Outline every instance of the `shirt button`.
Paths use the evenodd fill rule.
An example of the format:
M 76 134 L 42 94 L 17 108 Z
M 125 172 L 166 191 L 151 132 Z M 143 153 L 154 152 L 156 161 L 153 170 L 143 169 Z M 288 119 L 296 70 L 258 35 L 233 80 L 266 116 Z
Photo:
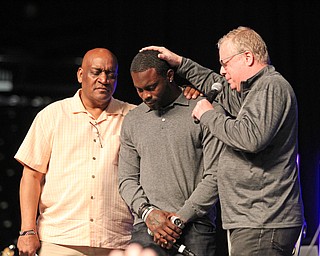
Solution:
M 89 220 L 92 222 L 95 220 L 92 218 Z
M 91 158 L 94 160 L 96 160 L 96 157 Z
M 91 196 L 91 199 L 94 199 L 94 196 Z
M 167 119 L 164 118 L 163 117 L 161 121 L 163 122 Z
M 92 178 L 95 178 L 95 175 L 92 175 Z
M 95 142 L 96 142 L 96 139 L 92 140 Z

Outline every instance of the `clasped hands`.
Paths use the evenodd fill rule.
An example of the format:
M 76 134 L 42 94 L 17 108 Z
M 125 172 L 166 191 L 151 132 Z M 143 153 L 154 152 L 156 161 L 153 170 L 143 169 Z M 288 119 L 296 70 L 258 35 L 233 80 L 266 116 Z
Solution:
M 172 248 L 173 245 L 180 236 L 182 233 L 182 229 L 173 224 L 170 219 L 172 216 L 176 216 L 176 214 L 175 213 L 163 211 L 158 209 L 154 209 L 148 216 L 145 222 L 147 226 L 154 238 L 154 242 L 155 242 L 162 247 L 168 249 Z

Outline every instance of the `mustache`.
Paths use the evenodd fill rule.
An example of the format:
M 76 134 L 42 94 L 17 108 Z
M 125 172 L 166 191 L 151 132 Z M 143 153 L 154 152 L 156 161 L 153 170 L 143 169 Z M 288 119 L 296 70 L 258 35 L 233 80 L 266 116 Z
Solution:
M 107 86 L 98 86 L 93 89 L 95 90 L 101 90 L 112 91 L 112 88 Z
M 151 105 L 156 103 L 156 101 L 152 100 L 143 100 L 144 103 L 149 105 L 150 103 Z

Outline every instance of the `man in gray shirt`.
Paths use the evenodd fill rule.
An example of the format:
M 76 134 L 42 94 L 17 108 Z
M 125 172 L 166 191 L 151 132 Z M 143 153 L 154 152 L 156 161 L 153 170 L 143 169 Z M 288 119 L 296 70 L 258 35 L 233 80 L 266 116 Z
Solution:
M 132 237 L 132 242 L 138 242 L 146 246 L 154 242 L 163 247 L 164 255 L 175 255 L 179 253 L 171 246 L 176 242 L 185 245 L 198 256 L 208 256 L 215 255 L 215 209 L 214 205 L 217 200 L 217 190 L 216 175 L 219 156 L 223 144 L 212 135 L 207 128 L 200 124 L 195 124 L 191 116 L 192 111 L 198 100 L 187 100 L 184 96 L 181 89 L 174 81 L 174 72 L 165 61 L 158 59 L 158 51 L 146 51 L 137 54 L 131 64 L 131 73 L 134 85 L 143 102 L 135 109 L 129 112 L 123 122 L 121 133 L 121 144 L 119 162 L 119 170 L 120 194 L 133 212 L 134 218 L 134 227 Z M 215 109 L 219 109 L 220 113 L 225 113 L 221 106 L 215 103 Z M 172 215 L 179 218 L 174 226 Z
M 231 232 L 231 256 L 250 255 L 291 255 L 304 221 L 298 169 L 296 161 L 297 157 L 298 145 L 297 139 L 298 129 L 297 101 L 293 90 L 289 83 L 269 63 L 269 55 L 264 41 L 254 30 L 244 27 L 240 27 L 231 31 L 219 40 L 218 44 L 221 68 L 220 75 L 188 59 L 177 55 L 162 47 L 146 47 L 145 49 L 160 50 L 159 56 L 178 68 L 177 72 L 199 88 L 205 91 L 215 82 L 220 82 L 226 86 L 219 96 L 218 100 L 231 115 L 225 115 L 217 112 L 213 106 L 206 100 L 199 101 L 192 114 L 196 118 L 226 145 L 220 156 L 218 176 L 219 195 L 221 206 L 223 227 Z

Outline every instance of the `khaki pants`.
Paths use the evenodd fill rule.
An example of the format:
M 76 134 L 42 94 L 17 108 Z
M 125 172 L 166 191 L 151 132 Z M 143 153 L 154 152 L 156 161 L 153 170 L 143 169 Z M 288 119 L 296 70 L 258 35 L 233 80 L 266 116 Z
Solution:
M 93 256 L 108 256 L 112 250 L 110 249 L 82 246 L 71 246 L 54 244 L 45 242 L 41 242 L 41 247 L 38 254 L 40 256 Z

